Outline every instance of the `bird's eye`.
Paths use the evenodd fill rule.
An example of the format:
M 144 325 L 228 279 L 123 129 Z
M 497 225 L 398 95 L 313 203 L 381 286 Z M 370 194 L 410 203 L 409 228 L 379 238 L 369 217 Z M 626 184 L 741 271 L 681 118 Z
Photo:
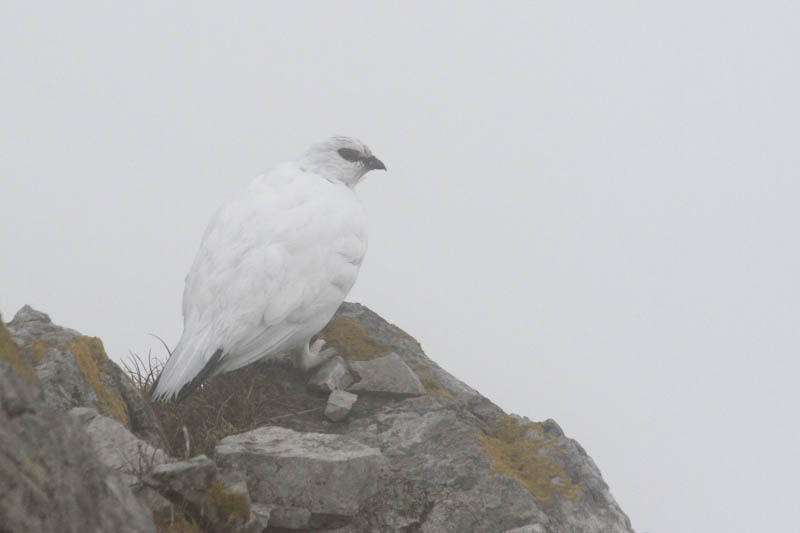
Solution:
M 361 159 L 361 154 L 356 150 L 346 148 L 342 148 L 338 150 L 339 155 L 344 159 L 348 161 L 355 162 Z

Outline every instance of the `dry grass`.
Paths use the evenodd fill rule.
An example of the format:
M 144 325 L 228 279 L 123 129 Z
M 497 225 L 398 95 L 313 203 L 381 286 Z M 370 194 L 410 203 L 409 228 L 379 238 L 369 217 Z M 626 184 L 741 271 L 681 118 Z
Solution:
M 270 425 L 278 425 L 300 429 L 318 429 L 325 423 L 322 414 L 327 399 L 306 389 L 306 374 L 287 365 L 275 363 L 257 363 L 232 372 L 213 377 L 191 394 L 181 404 L 157 403 L 152 405 L 175 455 L 188 457 L 203 453 L 212 456 L 217 443 L 224 437 Z
M 256 363 L 241 369 L 210 378 L 179 404 L 165 403 L 151 403 L 173 455 L 187 458 L 203 453 L 212 457 L 217 443 L 226 436 L 252 430 L 263 426 L 278 425 L 304 431 L 336 431 L 324 417 L 323 412 L 327 400 L 327 396 L 307 389 L 308 374 L 285 363 L 272 361 Z M 132 352 L 121 366 L 146 399 L 164 364 L 162 359 L 149 353 L 146 358 Z M 383 350 L 364 339 L 370 339 L 358 323 L 354 325 L 347 318 L 345 323 L 333 329 L 339 334 L 332 344 L 342 350 L 341 342 L 353 341 L 357 347 L 350 354 L 362 358 Z M 362 394 L 353 411 L 353 415 L 374 410 L 390 400 Z
M 165 364 L 166 361 L 152 355 L 152 351 L 148 351 L 147 359 L 130 350 L 128 357 L 122 360 L 122 368 L 131 380 L 136 388 L 144 395 L 148 395 Z

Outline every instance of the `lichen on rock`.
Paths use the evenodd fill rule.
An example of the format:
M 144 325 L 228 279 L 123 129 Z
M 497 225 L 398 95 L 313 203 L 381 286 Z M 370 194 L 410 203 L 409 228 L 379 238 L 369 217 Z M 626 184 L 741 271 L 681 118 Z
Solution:
M 204 503 L 205 509 L 213 509 L 217 516 L 217 526 L 223 530 L 230 527 L 232 531 L 246 523 L 251 519 L 251 508 L 249 499 L 245 493 L 237 492 L 227 489 L 221 481 L 216 480 L 206 492 Z
M 580 486 L 572 482 L 566 473 L 562 465 L 541 454 L 541 450 L 556 443 L 557 439 L 545 436 L 541 424 L 531 423 L 527 424 L 521 423 L 507 414 L 496 421 L 488 432 L 476 435 L 491 460 L 494 472 L 518 479 L 537 500 L 548 502 L 554 495 L 573 501 L 580 495 Z M 531 438 L 530 431 L 542 436 L 542 438 Z
M 94 391 L 104 410 L 110 414 L 126 427 L 130 427 L 129 419 L 124 401 L 118 391 L 110 389 L 103 383 L 104 372 L 100 365 L 108 359 L 100 339 L 86 336 L 80 336 L 66 347 L 72 353 L 79 368 L 87 381 Z
M 376 341 L 357 320 L 351 317 L 335 315 L 319 335 L 325 340 L 328 346 L 338 348 L 346 361 L 365 361 L 382 357 L 388 353 L 389 349 Z

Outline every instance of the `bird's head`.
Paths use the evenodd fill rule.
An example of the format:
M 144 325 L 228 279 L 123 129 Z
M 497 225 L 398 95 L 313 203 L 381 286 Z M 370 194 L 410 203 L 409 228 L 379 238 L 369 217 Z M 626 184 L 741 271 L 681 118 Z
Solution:
M 350 187 L 354 187 L 368 171 L 377 169 L 386 170 L 385 165 L 378 158 L 374 156 L 366 145 L 357 139 L 341 136 L 336 136 L 312 145 L 296 162 L 304 171 L 316 173 L 330 181 L 343 183 Z

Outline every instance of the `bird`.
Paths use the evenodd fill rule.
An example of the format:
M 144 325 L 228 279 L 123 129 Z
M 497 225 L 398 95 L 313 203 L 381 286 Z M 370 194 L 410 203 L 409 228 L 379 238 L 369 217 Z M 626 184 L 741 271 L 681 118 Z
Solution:
M 300 369 L 307 370 L 321 364 L 335 353 L 334 348 L 326 348 L 324 339 L 310 340 L 329 322 L 355 282 L 367 249 L 366 214 L 354 189 L 370 170 L 386 170 L 386 166 L 357 138 L 335 136 L 312 145 L 295 160 L 279 164 L 270 171 L 256 178 L 239 194 L 221 206 L 208 224 L 199 249 L 185 281 L 182 310 L 184 322 L 183 333 L 150 391 L 153 401 L 178 403 L 210 377 L 235 370 L 257 361 L 283 358 L 288 355 Z

